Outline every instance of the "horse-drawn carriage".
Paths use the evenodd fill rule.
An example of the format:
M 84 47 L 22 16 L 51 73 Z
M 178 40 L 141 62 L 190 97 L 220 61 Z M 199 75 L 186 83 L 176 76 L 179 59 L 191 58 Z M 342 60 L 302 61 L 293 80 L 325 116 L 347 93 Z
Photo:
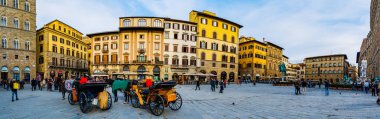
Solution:
M 87 113 L 89 111 L 94 107 L 98 107 L 103 110 L 107 110 L 111 108 L 112 104 L 112 98 L 109 92 L 108 93 L 105 89 L 107 85 L 107 83 L 103 82 L 90 82 L 83 84 L 79 84 L 78 89 L 73 88 L 71 93 L 69 93 L 68 98 L 69 103 L 72 105 L 79 101 L 80 108 L 83 113 Z
M 131 99 L 132 103 L 132 106 L 136 108 L 140 107 L 149 109 L 153 115 L 159 116 L 160 115 L 164 112 L 164 107 L 168 107 L 173 110 L 176 111 L 180 109 L 182 105 L 182 99 L 179 93 L 177 93 L 174 87 L 177 84 L 174 82 L 164 82 L 162 83 L 158 83 L 149 88 L 143 88 L 133 84 L 131 93 L 132 97 Z

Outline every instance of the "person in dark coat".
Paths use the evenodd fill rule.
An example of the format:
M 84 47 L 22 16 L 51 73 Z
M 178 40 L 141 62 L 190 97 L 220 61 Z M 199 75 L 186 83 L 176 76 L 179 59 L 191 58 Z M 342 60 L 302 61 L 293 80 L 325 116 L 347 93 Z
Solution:
M 215 92 L 215 82 L 216 84 L 215 79 L 212 79 L 210 83 L 211 87 L 211 91 L 214 92 Z
M 219 93 L 223 93 L 224 87 L 224 81 L 220 81 L 220 89 Z
M 308 84 L 307 83 L 305 80 L 302 80 L 301 84 L 302 88 L 302 93 L 305 94 L 306 94 L 306 89 Z
M 36 89 L 37 82 L 36 79 L 33 78 L 31 82 L 32 90 L 33 91 L 37 90 Z
M 329 94 L 329 89 L 330 85 L 329 81 L 325 79 L 324 83 L 325 89 L 325 95 L 328 96 Z
M 60 89 L 58 90 L 61 90 L 62 96 L 63 101 L 65 98 L 66 89 L 65 86 L 65 81 L 67 80 L 60 80 L 59 84 L 60 82 L 59 87 Z
M 196 89 L 200 90 L 200 82 L 199 78 L 196 82 L 196 86 L 195 90 L 198 90 Z

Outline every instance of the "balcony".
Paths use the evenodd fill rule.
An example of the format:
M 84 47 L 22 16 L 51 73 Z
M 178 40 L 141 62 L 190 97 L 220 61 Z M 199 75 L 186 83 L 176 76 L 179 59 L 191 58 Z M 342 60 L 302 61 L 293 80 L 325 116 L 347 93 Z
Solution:
M 191 68 L 195 68 L 198 66 L 190 65 L 171 65 L 171 68 L 174 69 L 186 69 Z
M 49 62 L 48 65 L 49 67 L 60 68 L 65 68 L 67 67 L 63 64 L 60 64 L 56 62 Z
M 103 48 L 102 53 L 108 53 L 110 51 L 108 49 L 104 49 Z

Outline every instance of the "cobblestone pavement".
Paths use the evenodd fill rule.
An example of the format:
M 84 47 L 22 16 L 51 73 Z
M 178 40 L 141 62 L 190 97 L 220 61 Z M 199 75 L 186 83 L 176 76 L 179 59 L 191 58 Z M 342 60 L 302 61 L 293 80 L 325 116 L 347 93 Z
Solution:
M 226 119 L 241 118 L 245 119 L 248 118 L 285 119 L 312 118 L 318 119 L 329 118 L 335 119 L 348 118 L 380 118 L 380 106 L 375 103 L 376 97 L 356 91 L 346 91 L 330 90 L 330 96 L 324 96 L 323 90 L 316 88 L 309 88 L 306 95 L 294 95 L 294 87 L 276 87 L 266 84 L 259 84 L 255 87 L 249 84 L 244 84 L 240 86 L 236 85 L 228 85 L 223 94 L 216 92 L 210 92 L 210 85 L 202 85 L 200 91 L 194 91 L 195 85 L 176 86 L 177 90 L 181 95 L 184 101 L 182 108 L 178 111 L 173 111 L 167 108 L 161 117 L 154 116 L 144 109 L 136 109 L 127 104 L 123 104 L 124 96 L 119 94 L 119 102 L 114 103 L 111 109 L 106 111 L 95 109 L 88 113 L 84 114 L 79 110 L 79 105 L 70 105 L 67 100 L 62 100 L 59 91 L 49 92 L 45 90 L 41 91 L 31 91 L 29 86 L 19 92 L 19 96 L 20 100 L 11 103 L 11 92 L 0 88 L 0 119 L 17 118 L 33 118 L 37 119 L 44 118 L 110 118 L 115 119 L 136 118 L 140 119 L 155 118 L 182 119 L 186 118 L 193 119 L 215 119 L 228 118 Z M 231 105 L 234 101 L 235 105 Z

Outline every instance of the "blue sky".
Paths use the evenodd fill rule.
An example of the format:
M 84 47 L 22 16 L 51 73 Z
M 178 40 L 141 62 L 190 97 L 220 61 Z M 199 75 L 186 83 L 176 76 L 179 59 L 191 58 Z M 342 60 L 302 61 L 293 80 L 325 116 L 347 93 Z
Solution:
M 240 32 L 240 36 L 251 36 L 262 41 L 263 36 L 268 41 L 275 43 L 285 48 L 284 54 L 290 58 L 290 62 L 294 63 L 301 62 L 306 57 L 321 55 L 338 54 L 338 53 L 347 54 L 350 63 L 355 63 L 356 53 L 359 49 L 362 39 L 365 38 L 369 30 L 369 20 L 370 0 L 43 0 L 37 0 L 37 27 L 39 28 L 45 24 L 57 18 L 86 34 L 90 33 L 114 30 L 118 30 L 118 18 L 124 16 L 153 16 L 168 17 L 177 19 L 188 20 L 188 13 L 192 10 L 208 10 L 214 12 L 219 16 L 238 23 L 244 26 Z

